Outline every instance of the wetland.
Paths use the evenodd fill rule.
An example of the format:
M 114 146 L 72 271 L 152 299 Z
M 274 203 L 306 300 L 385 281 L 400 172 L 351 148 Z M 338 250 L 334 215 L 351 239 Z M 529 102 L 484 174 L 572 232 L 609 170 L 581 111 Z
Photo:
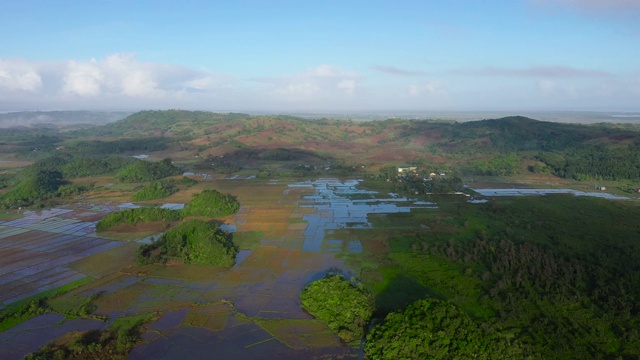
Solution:
M 42 151 L 33 151 L 21 138 L 0 133 L 0 138 L 9 149 L 0 165 L 0 350 L 7 359 L 50 357 L 79 358 L 82 353 L 98 358 L 210 358 L 212 353 L 227 358 L 392 359 L 417 342 L 424 344 L 406 357 L 460 357 L 480 352 L 490 359 L 611 358 L 633 359 L 640 351 L 640 266 L 638 178 L 631 141 L 640 137 L 634 127 L 554 125 L 517 117 L 465 124 L 407 120 L 393 120 L 370 123 L 169 111 L 136 113 L 118 123 L 76 133 L 61 133 L 42 138 Z M 373 302 L 367 316 L 353 317 L 348 308 L 337 311 L 358 324 L 339 325 L 324 315 L 332 312 L 300 301 L 304 289 L 324 289 L 323 278 L 340 288 L 325 300 L 329 304 L 347 303 L 352 289 Z M 189 223 L 224 243 L 231 258 L 217 265 L 204 261 L 189 265 L 189 251 L 213 251 L 208 245 L 189 237 Z M 149 251 L 158 257 L 141 264 L 139 251 L 172 235 L 171 252 L 158 248 Z M 616 161 L 587 162 L 596 153 Z M 394 337 L 408 323 L 416 331 Z M 624 140 L 607 146 L 610 138 Z M 197 115 L 198 122 L 184 120 Z

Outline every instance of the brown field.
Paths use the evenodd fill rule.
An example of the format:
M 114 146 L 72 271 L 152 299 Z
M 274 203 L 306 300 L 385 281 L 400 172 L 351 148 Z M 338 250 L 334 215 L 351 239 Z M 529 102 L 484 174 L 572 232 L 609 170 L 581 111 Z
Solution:
M 182 323 L 185 326 L 200 327 L 212 331 L 218 331 L 223 330 L 226 326 L 229 318 L 233 311 L 228 304 L 215 304 L 206 306 L 198 307 L 191 309 L 186 315 Z
M 78 260 L 69 264 L 68 267 L 73 270 L 85 274 L 94 278 L 100 278 L 118 271 L 129 266 L 133 260 L 133 255 L 139 244 L 133 243 L 128 243 Z
M 133 306 L 134 301 L 141 295 L 154 287 L 152 285 L 140 282 L 137 282 L 131 285 L 112 293 L 105 294 L 99 297 L 94 303 L 97 306 L 96 315 L 108 316 L 112 311 L 121 310 L 130 310 Z
M 39 214 L 35 213 L 26 217 L 4 222 L 3 227 L 0 231 L 0 299 L 3 303 L 10 303 L 48 289 L 52 289 L 89 275 L 73 269 L 70 265 L 74 262 L 104 251 L 115 249 L 122 244 L 115 242 L 91 236 L 94 229 L 93 223 L 59 217 L 55 215 L 66 215 L 70 210 L 55 210 L 45 211 Z
M 266 319 L 258 322 L 261 327 L 284 343 L 289 347 L 293 349 L 304 349 L 308 347 L 317 347 L 340 346 L 340 338 L 330 330 L 327 325 L 320 321 L 311 320 L 296 320 Z
M 32 161 L 20 160 L 0 160 L 0 169 L 13 169 L 25 167 L 31 165 Z

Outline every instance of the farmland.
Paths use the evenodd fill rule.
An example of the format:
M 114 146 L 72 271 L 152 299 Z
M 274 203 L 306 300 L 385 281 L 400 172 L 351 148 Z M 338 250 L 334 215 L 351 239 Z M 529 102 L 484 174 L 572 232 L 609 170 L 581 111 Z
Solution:
M 335 256 L 336 252 L 352 252 L 354 247 L 323 238 L 324 231 L 347 227 L 347 213 L 341 215 L 326 207 L 331 203 L 345 209 L 347 199 L 328 192 L 333 190 L 348 194 L 348 189 L 357 192 L 353 183 L 344 183 L 334 180 L 323 180 L 314 184 L 324 189 L 324 209 L 308 205 L 318 201 L 312 183 L 290 184 L 263 183 L 258 185 L 249 181 L 222 181 L 220 189 L 231 190 L 244 206 L 236 215 L 224 219 L 229 225 L 235 225 L 237 236 L 257 230 L 263 235 L 258 246 L 244 251 L 237 264 L 229 270 L 210 268 L 204 272 L 202 267 L 176 264 L 139 267 L 132 265 L 126 251 L 119 253 L 121 265 L 114 269 L 113 264 L 103 260 L 120 247 L 127 249 L 127 242 L 107 240 L 95 235 L 93 222 L 81 222 L 78 218 L 94 216 L 98 211 L 113 210 L 95 206 L 89 211 L 76 203 L 76 210 L 60 209 L 38 212 L 11 222 L 5 222 L 3 231 L 8 234 L 11 229 L 21 229 L 23 258 L 34 258 L 28 263 L 43 264 L 42 257 L 36 259 L 30 251 L 47 254 L 43 248 L 61 251 L 65 249 L 53 246 L 60 241 L 52 235 L 38 237 L 28 232 L 24 224 L 51 232 L 83 232 L 78 240 L 92 244 L 99 241 L 106 244 L 89 252 L 79 253 L 65 262 L 57 260 L 46 266 L 38 265 L 43 274 L 50 275 L 55 265 L 81 277 L 94 277 L 94 281 L 74 289 L 62 297 L 87 297 L 96 295 L 94 316 L 112 319 L 124 316 L 150 313 L 157 314 L 158 321 L 150 324 L 143 336 L 143 344 L 135 348 L 130 356 L 144 358 L 161 354 L 169 356 L 183 352 L 183 356 L 198 356 L 189 349 L 202 348 L 203 354 L 218 342 L 225 341 L 225 351 L 235 354 L 240 351 L 249 358 L 258 357 L 265 351 L 278 353 L 287 358 L 341 353 L 357 355 L 359 349 L 341 344 L 337 336 L 321 323 L 314 320 L 300 308 L 299 293 L 302 287 L 330 270 L 351 274 L 352 269 Z M 10 344 L 21 343 L 23 330 L 42 321 L 42 315 L 4 332 L 4 336 L 11 334 Z M 353 227 L 366 227 L 366 212 L 361 206 L 353 208 L 361 215 L 352 219 Z M 194 343 L 180 342 L 186 333 L 204 340 Z M 35 345 L 29 336 L 21 349 Z M 42 281 L 34 277 L 32 287 L 43 286 Z M 397 211 L 395 204 L 387 204 L 387 212 Z M 382 199 L 375 212 L 385 212 Z M 9 260 L 5 260 L 7 272 L 3 277 L 9 280 Z M 64 326 L 65 331 L 84 329 Z M 319 219 L 335 220 L 332 225 Z M 57 326 L 50 322 L 51 332 Z M 64 215 L 68 221 L 56 218 Z M 103 325 L 96 321 L 96 329 Z M 16 259 L 16 264 L 26 264 Z M 296 331 L 286 329 L 295 326 Z M 23 278 L 24 283 L 32 278 Z

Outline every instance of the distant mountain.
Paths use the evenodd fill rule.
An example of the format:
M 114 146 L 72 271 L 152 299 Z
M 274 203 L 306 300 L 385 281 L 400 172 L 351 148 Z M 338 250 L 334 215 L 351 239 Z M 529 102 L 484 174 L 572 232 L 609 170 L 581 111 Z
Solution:
M 38 127 L 65 127 L 81 125 L 102 125 L 120 120 L 125 118 L 131 114 L 131 112 L 107 112 L 85 111 L 24 111 L 20 112 L 0 113 L 0 128 L 19 127 L 23 126 Z
M 640 124 L 575 124 L 540 121 L 520 116 L 465 122 L 434 120 L 389 119 L 382 121 L 360 121 L 325 119 L 312 120 L 283 115 L 255 115 L 198 111 L 167 110 L 163 111 L 142 111 L 106 125 L 63 133 L 68 138 L 86 138 L 104 141 L 130 139 L 161 140 L 178 151 L 188 151 L 196 158 L 253 159 L 257 158 L 300 159 L 301 154 L 307 157 L 340 159 L 348 164 L 424 164 L 455 169 L 464 174 L 479 175 L 511 175 L 523 171 L 544 172 L 575 179 L 640 179 Z

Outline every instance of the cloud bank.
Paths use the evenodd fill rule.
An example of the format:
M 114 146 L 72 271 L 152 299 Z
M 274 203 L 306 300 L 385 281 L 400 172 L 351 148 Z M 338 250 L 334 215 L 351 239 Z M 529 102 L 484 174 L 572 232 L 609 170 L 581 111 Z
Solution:
M 0 111 L 34 110 L 126 110 L 178 108 L 223 111 L 327 112 L 338 111 L 495 109 L 534 108 L 637 110 L 640 93 L 640 77 L 636 74 L 617 74 L 595 69 L 586 69 L 557 65 L 542 65 L 518 68 L 492 67 L 445 70 L 430 74 L 388 66 L 376 65 L 368 76 L 347 68 L 325 64 L 276 76 L 247 78 L 201 69 L 194 69 L 178 65 L 141 61 L 131 54 L 116 53 L 100 59 L 57 61 L 35 61 L 17 58 L 0 60 Z M 365 70 L 371 66 L 363 65 Z
M 233 85 L 236 79 L 228 75 L 218 74 L 205 70 L 194 70 L 180 66 L 138 61 L 132 54 L 114 54 L 99 60 L 93 59 L 86 61 L 72 60 L 65 62 L 35 62 L 22 59 L 0 59 L 0 95 L 5 103 L 20 103 L 28 99 L 50 103 L 61 102 L 72 102 L 92 104 L 105 100 L 115 103 L 121 100 L 128 104 L 137 101 L 143 104 L 160 104 L 182 98 L 187 94 L 193 92 L 206 92 L 214 95 L 220 90 Z

